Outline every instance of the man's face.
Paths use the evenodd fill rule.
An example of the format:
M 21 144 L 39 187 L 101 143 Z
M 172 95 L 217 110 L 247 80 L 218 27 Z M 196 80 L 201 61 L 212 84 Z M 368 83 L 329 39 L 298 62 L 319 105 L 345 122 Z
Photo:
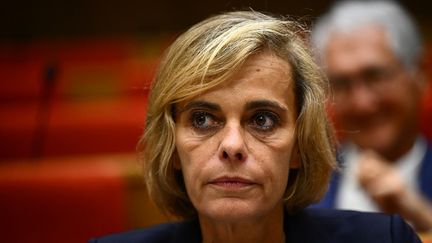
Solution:
M 343 33 L 338 33 L 331 36 L 324 55 L 327 66 L 328 75 L 334 91 L 334 115 L 340 125 L 344 136 L 349 138 L 360 147 L 372 149 L 390 159 L 401 155 L 409 149 L 417 133 L 417 114 L 420 97 L 419 82 L 413 79 L 414 75 L 408 72 L 392 51 L 388 38 L 384 31 L 377 26 L 366 26 L 358 29 L 349 34 Z

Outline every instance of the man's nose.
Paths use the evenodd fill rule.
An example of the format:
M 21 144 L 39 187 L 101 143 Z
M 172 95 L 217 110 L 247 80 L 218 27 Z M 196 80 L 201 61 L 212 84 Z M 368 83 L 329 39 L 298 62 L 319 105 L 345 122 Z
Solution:
M 376 107 L 376 99 L 377 97 L 373 90 L 365 84 L 361 82 L 360 82 L 351 87 L 351 91 L 348 97 L 348 101 L 351 105 L 352 111 L 355 112 L 369 112 L 375 109 Z

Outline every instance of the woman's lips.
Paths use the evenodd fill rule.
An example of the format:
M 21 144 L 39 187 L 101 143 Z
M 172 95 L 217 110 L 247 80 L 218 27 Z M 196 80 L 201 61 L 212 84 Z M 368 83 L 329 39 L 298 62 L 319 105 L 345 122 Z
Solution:
M 220 177 L 210 181 L 209 184 L 227 189 L 239 189 L 252 186 L 258 184 L 253 181 L 245 178 L 239 177 L 231 177 L 223 176 L 225 177 Z

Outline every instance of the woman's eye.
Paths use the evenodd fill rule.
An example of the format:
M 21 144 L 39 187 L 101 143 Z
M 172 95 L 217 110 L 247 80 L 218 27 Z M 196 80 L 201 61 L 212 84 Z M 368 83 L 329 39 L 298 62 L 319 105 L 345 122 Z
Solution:
M 278 124 L 279 120 L 278 116 L 275 114 L 271 112 L 259 112 L 252 117 L 251 126 L 259 130 L 265 131 L 269 131 L 271 130 Z
M 209 113 L 205 112 L 193 112 L 191 116 L 191 122 L 193 127 L 199 129 L 209 129 L 214 127 L 218 125 L 218 123 L 215 118 L 214 116 Z

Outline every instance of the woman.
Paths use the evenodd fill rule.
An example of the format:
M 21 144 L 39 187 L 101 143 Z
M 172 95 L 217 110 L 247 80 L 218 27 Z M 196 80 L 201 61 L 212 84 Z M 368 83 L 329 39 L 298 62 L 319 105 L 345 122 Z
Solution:
M 420 242 L 412 231 L 399 217 L 351 212 L 341 212 L 304 209 L 308 205 L 318 200 L 326 190 L 330 174 L 335 166 L 335 161 L 331 129 L 328 124 L 324 107 L 325 82 L 300 36 L 304 31 L 295 22 L 271 17 L 255 11 L 227 13 L 212 17 L 194 26 L 176 40 L 165 55 L 153 84 L 149 102 L 145 133 L 139 147 L 145 164 L 145 176 L 150 195 L 163 210 L 179 217 L 185 221 L 161 225 L 148 229 L 105 237 L 91 242 L 348 242 Z

